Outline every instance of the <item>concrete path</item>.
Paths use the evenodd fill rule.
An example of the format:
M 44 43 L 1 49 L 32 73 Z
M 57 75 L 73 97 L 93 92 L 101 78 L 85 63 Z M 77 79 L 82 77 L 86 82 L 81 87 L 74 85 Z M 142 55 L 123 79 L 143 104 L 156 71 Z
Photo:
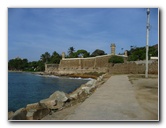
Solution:
M 67 116 L 64 120 L 119 120 L 145 120 L 147 119 L 145 110 L 140 106 L 135 97 L 135 93 L 131 83 L 129 82 L 128 77 L 127 75 L 114 75 L 116 76 L 112 76 L 99 88 L 87 99 L 79 106 L 76 109 L 72 114 Z

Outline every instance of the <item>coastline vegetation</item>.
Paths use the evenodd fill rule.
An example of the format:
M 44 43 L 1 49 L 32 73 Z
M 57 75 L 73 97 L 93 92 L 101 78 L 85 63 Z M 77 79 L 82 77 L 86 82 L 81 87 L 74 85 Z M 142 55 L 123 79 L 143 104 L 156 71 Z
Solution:
M 128 53 L 128 61 L 131 61 L 144 60 L 146 59 L 146 47 L 142 47 L 130 46 L 132 48 L 128 51 L 127 55 Z M 149 55 L 148 53 L 149 60 L 151 56 L 158 56 L 158 44 L 151 46 L 149 46 Z
M 28 59 L 24 58 L 24 59 L 18 57 L 10 60 L 8 62 L 8 70 L 11 71 L 19 71 L 36 72 L 41 72 L 45 71 L 45 64 L 59 64 L 61 59 L 62 59 L 62 56 L 55 51 L 54 51 L 51 56 L 50 53 L 46 52 L 40 56 L 40 60 L 36 61 L 29 62 Z M 68 56 L 67 54 L 66 58 L 74 58 L 85 57 L 83 58 L 89 57 L 101 55 L 105 55 L 106 53 L 102 50 L 96 49 L 98 50 L 95 50 L 90 56 L 90 53 L 85 50 L 81 49 L 76 51 L 76 53 L 74 47 L 70 47 L 68 50 Z

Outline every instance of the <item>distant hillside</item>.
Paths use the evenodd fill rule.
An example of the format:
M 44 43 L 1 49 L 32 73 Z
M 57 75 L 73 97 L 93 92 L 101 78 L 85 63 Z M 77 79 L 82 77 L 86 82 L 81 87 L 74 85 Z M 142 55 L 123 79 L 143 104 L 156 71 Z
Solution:
M 145 60 L 146 58 L 146 47 L 131 47 L 130 51 L 128 51 L 128 60 L 130 61 Z M 149 46 L 149 59 L 150 57 L 151 56 L 158 56 L 158 44 L 151 46 Z

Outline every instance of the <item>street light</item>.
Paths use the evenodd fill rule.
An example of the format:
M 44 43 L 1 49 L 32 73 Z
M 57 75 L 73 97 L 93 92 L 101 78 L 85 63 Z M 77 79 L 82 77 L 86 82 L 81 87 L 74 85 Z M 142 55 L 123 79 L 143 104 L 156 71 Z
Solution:
M 148 47 L 149 42 L 149 38 L 150 24 L 150 10 L 148 7 L 147 12 L 147 20 L 146 33 L 146 65 L 145 74 L 145 78 L 148 78 L 148 57 L 149 45 Z

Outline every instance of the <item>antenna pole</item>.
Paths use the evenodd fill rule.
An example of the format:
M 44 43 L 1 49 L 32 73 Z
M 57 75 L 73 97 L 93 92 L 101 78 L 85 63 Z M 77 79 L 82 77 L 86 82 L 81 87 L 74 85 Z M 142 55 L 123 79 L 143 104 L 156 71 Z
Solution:
M 150 10 L 148 7 L 147 12 L 147 20 L 146 33 L 146 67 L 145 74 L 145 78 L 148 78 L 148 57 L 149 45 L 148 47 L 149 42 L 149 38 L 150 24 Z

